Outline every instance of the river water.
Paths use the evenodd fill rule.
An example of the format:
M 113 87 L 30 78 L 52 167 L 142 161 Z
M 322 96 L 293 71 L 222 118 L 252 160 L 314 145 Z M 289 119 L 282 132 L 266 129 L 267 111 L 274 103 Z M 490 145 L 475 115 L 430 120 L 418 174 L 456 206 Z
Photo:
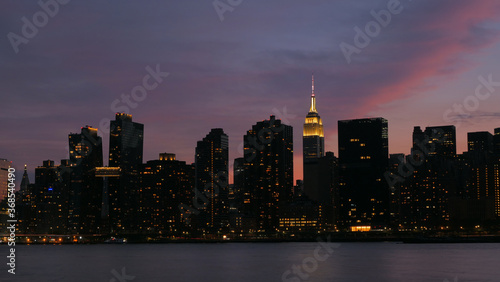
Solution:
M 7 272 L 7 261 L 8 249 L 4 244 L 0 249 L 3 259 L 0 281 L 28 281 L 32 282 L 47 281 L 108 281 L 113 282 L 138 281 L 190 281 L 194 282 L 203 281 L 253 282 L 264 281 L 399 281 L 434 281 L 438 282 L 467 281 L 500 281 L 500 244 L 405 244 L 392 242 L 368 243 L 267 243 L 153 244 L 97 245 L 33 245 L 16 247 L 16 274 L 12 275 Z

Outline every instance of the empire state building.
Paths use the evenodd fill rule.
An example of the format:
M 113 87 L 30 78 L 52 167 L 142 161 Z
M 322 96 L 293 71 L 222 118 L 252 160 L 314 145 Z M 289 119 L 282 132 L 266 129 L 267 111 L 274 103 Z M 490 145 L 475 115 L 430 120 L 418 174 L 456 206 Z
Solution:
M 314 163 L 318 161 L 318 159 L 324 156 L 324 134 L 322 121 L 316 109 L 316 99 L 314 91 L 314 75 L 312 78 L 312 89 L 310 110 L 305 119 L 303 134 L 303 152 L 304 164 L 309 163 Z
M 324 157 L 324 134 L 322 121 L 316 109 L 316 99 L 314 91 L 314 75 L 312 78 L 312 86 L 311 103 L 309 111 L 305 119 L 303 130 L 303 170 L 304 192 L 310 199 L 317 201 L 323 201 L 320 185 L 320 159 Z

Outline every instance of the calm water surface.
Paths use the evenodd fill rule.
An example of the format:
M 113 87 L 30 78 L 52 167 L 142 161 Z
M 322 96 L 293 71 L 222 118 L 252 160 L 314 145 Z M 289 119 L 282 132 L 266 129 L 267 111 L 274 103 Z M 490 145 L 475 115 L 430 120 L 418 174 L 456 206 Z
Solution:
M 256 282 L 261 281 L 414 281 L 500 281 L 500 244 L 404 244 L 392 243 L 340 243 L 323 263 L 314 259 L 314 252 L 320 245 L 316 243 L 243 243 L 203 244 L 75 245 L 17 246 L 16 252 L 17 258 L 16 275 L 8 275 L 6 264 L 7 249 L 5 245 L 0 246 L 1 256 L 3 260 L 0 276 L 0 281 L 66 281 L 70 282 L 85 281 L 137 282 L 142 281 L 232 281 Z M 303 279 L 293 274 L 286 276 L 287 280 L 282 278 L 284 272 L 292 269 L 292 265 L 299 265 L 304 273 Z M 114 273 L 121 273 L 124 267 L 128 279 L 118 278 Z M 305 260 L 307 269 L 312 270 L 309 274 L 301 266 Z M 322 250 L 318 253 L 323 257 L 326 253 Z

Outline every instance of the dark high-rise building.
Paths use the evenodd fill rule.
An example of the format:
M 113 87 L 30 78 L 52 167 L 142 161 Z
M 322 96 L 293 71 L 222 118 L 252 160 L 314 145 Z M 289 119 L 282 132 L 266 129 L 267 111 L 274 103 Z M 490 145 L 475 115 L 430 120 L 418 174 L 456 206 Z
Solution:
M 413 194 L 403 180 L 396 183 L 391 184 L 390 212 L 391 224 L 401 230 L 406 231 L 413 228 L 415 225 L 415 219 L 413 213 L 413 206 L 414 202 L 413 198 L 417 195 Z M 403 154 L 390 154 L 389 163 L 389 173 L 395 175 L 399 175 L 398 171 L 400 167 L 404 168 L 407 163 L 407 157 Z
M 496 155 L 493 162 L 493 166 L 494 190 L 494 206 L 495 214 L 499 219 L 500 217 L 500 156 Z
M 54 161 L 50 160 L 45 160 L 43 164 L 35 169 L 35 187 L 33 194 L 36 200 L 35 211 L 35 217 L 31 219 L 36 222 L 36 228 L 34 233 L 43 234 L 64 234 L 68 232 L 68 214 L 69 192 L 69 178 L 59 173 L 58 166 L 55 166 Z
M 30 183 L 29 176 L 27 172 L 27 165 L 25 165 L 21 183 L 20 188 L 20 190 L 26 190 L 28 186 Z
M 440 156 L 450 158 L 455 158 L 457 153 L 456 134 L 456 130 L 455 126 L 437 126 L 433 127 L 426 127 L 424 134 L 427 139 L 431 144 L 435 145 L 435 149 L 432 150 L 433 146 L 430 147 L 431 149 L 429 153 L 430 156 Z M 413 143 L 415 144 L 415 139 Z
M 454 126 L 445 126 L 427 127 L 423 132 L 419 126 L 415 126 L 413 134 L 413 141 L 412 154 L 405 162 L 411 164 L 412 169 L 408 171 L 404 169 L 397 171 L 405 171 L 405 181 L 403 186 L 400 191 L 401 195 L 404 199 L 405 206 L 401 218 L 404 218 L 405 228 L 409 228 L 414 227 L 425 230 L 430 229 L 439 230 L 448 229 L 450 224 L 450 199 L 457 194 L 458 181 L 456 175 L 456 130 Z
M 479 152 L 490 153 L 490 155 L 493 151 L 493 136 L 490 132 L 484 131 L 482 132 L 469 132 L 467 136 L 468 136 L 468 152 L 470 153 Z
M 426 135 L 425 134 L 422 130 L 420 126 L 414 126 L 414 129 L 412 135 L 412 150 L 417 150 L 419 147 L 424 145 L 424 143 L 426 143 L 430 140 L 424 140 L 426 139 Z
M 212 130 L 203 140 L 197 142 L 195 158 L 196 184 L 196 190 L 206 196 L 208 201 L 200 216 L 200 220 L 203 226 L 212 232 L 220 231 L 227 229 L 229 223 L 228 214 L 229 210 L 228 201 L 228 137 L 220 127 Z
M 492 160 L 493 162 L 493 135 L 489 132 L 468 132 L 468 150 L 466 154 L 467 160 L 471 170 L 467 185 L 467 189 L 471 198 L 476 199 L 484 199 L 489 198 L 493 199 L 494 195 L 494 182 Z
M 69 221 L 70 232 L 74 234 L 95 234 L 101 232 L 100 228 L 101 220 L 103 184 L 101 179 L 95 177 L 96 168 L 103 166 L 102 139 L 97 135 L 98 130 L 89 126 L 81 128 L 81 133 L 73 133 L 69 135 L 69 151 L 71 167 L 71 188 L 69 194 Z
M 495 128 L 494 131 L 493 141 L 494 145 L 494 150 L 495 156 L 493 161 L 494 173 L 493 175 L 495 180 L 495 212 L 497 217 L 500 218 L 500 128 Z
M 110 191 L 117 191 L 120 184 L 120 178 L 122 175 L 120 167 L 97 167 L 95 176 L 101 179 L 103 184 L 103 197 L 102 220 L 101 227 L 103 231 L 101 232 L 113 235 L 119 235 L 124 232 L 123 229 L 122 222 L 117 211 L 119 211 L 118 205 L 121 204 L 114 197 L 115 201 L 111 201 L 111 196 L 116 196 L 116 193 L 110 193 Z M 110 214 L 110 209 L 112 211 Z
M 185 162 L 176 160 L 174 154 L 160 154 L 159 160 L 152 160 L 143 165 L 141 176 L 141 183 L 140 204 L 139 218 L 141 223 L 139 227 L 139 232 L 145 234 L 161 235 L 165 237 L 172 236 L 182 236 L 184 231 L 188 230 L 189 223 L 185 221 L 179 208 L 180 205 L 192 206 L 194 193 L 194 166 L 186 164 Z
M 120 167 L 123 171 L 132 172 L 137 172 L 140 168 L 142 164 L 143 152 L 144 126 L 143 124 L 137 123 L 132 121 L 132 115 L 121 113 L 117 113 L 115 116 L 115 120 L 110 122 L 110 136 L 109 159 L 109 167 Z
M 121 113 L 117 113 L 114 121 L 111 121 L 110 126 L 109 161 L 109 167 L 120 168 L 120 177 L 109 179 L 107 189 L 109 212 L 109 219 L 111 229 L 113 233 L 131 233 L 136 232 L 140 224 L 137 220 L 137 212 L 138 208 L 137 204 L 139 181 L 139 175 L 142 163 L 143 153 L 144 125 L 132 121 L 132 115 Z
M 494 151 L 496 154 L 500 154 L 500 128 L 495 128 L 494 131 L 493 141 L 494 145 Z
M 12 163 L 5 159 L 0 159 L 0 201 L 7 197 L 8 193 L 8 171 Z
M 314 76 L 312 79 L 312 86 L 311 103 L 310 108 L 305 120 L 303 131 L 303 170 L 304 192 L 311 200 L 317 201 L 321 201 L 321 194 L 326 193 L 320 190 L 319 180 L 320 178 L 319 160 L 324 156 L 324 134 L 322 121 L 316 109 L 316 99 L 314 91 Z
M 239 212 L 243 204 L 243 194 L 245 190 L 244 162 L 244 158 L 237 158 L 234 160 L 233 171 L 233 192 L 232 199 L 231 207 Z
M 292 197 L 293 183 L 293 131 L 292 127 L 284 124 L 280 120 L 276 120 L 275 116 L 271 116 L 269 120 L 265 120 L 254 124 L 244 137 L 244 157 L 245 161 L 244 166 L 245 183 L 244 200 L 244 210 L 247 214 L 251 214 L 257 221 L 257 229 L 264 232 L 273 233 L 277 231 L 279 227 L 279 213 L 280 207 L 290 201 Z
M 493 135 L 489 132 L 470 132 L 468 135 L 468 152 L 464 153 L 469 168 L 466 185 L 467 197 L 472 203 L 476 203 L 473 210 L 468 213 L 476 215 L 474 218 L 478 224 L 487 219 L 492 219 L 495 215 L 495 199 L 498 187 L 498 178 L 495 179 L 495 165 L 497 160 L 493 154 L 494 150 Z
M 244 171 L 244 167 L 245 159 L 243 158 L 237 158 L 234 160 L 233 171 L 233 182 L 235 186 L 235 189 L 238 190 L 242 191 L 244 187 L 245 183 Z
M 30 183 L 29 177 L 27 171 L 27 167 L 25 164 L 24 172 L 20 188 L 20 190 L 16 192 L 17 203 L 16 204 L 18 224 L 18 229 L 19 233 L 27 234 L 34 233 L 36 229 L 36 223 L 34 219 L 36 214 L 35 210 L 36 204 L 34 200 L 35 190 L 35 185 Z
M 299 180 L 301 179 L 297 180 L 293 188 L 292 197 L 294 198 L 298 198 L 303 196 L 303 180 Z
M 373 228 L 379 228 L 387 225 L 388 221 L 389 193 L 389 188 L 383 177 L 388 168 L 388 121 L 383 118 L 372 118 L 368 119 L 346 120 L 338 121 L 339 154 L 340 176 L 339 191 L 341 199 L 339 210 L 340 214 L 340 223 L 342 227 L 357 230 L 355 226 L 369 226 Z
M 323 208 L 322 217 L 322 225 L 326 228 L 333 228 L 337 220 L 337 208 L 339 204 L 338 184 L 339 182 L 339 164 L 338 159 L 333 152 L 326 152 L 325 156 L 319 159 L 318 167 L 319 175 L 318 189 L 319 193 L 319 198 L 315 201 L 321 204 Z
M 323 220 L 323 207 L 322 205 L 308 199 L 304 196 L 302 196 L 297 198 L 292 202 L 285 205 L 280 210 L 279 217 L 279 230 L 287 234 L 299 234 L 301 233 L 312 234 L 324 231 Z

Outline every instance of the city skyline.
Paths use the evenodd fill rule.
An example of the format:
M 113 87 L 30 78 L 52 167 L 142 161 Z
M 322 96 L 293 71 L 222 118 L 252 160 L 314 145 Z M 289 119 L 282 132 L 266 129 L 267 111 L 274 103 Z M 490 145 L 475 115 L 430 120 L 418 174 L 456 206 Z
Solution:
M 178 158 L 192 164 L 194 160 L 193 148 L 203 132 L 216 127 L 224 128 L 230 140 L 239 140 L 254 121 L 274 114 L 279 118 L 287 117 L 289 126 L 300 128 L 308 108 L 310 73 L 315 72 L 318 109 L 322 116 L 325 132 L 325 151 L 333 151 L 337 155 L 337 120 L 383 116 L 390 121 L 390 153 L 409 153 L 413 125 L 434 126 L 462 123 L 457 129 L 458 152 L 466 151 L 466 132 L 490 130 L 498 127 L 498 113 L 494 106 L 499 100 L 498 89 L 486 100 L 481 100 L 475 111 L 467 111 L 454 122 L 445 121 L 443 116 L 449 109 L 457 119 L 454 105 L 461 106 L 483 81 L 500 81 L 494 59 L 500 52 L 496 31 L 499 25 L 495 16 L 500 9 L 495 1 L 472 3 L 465 1 L 432 3 L 402 2 L 403 8 L 369 45 L 347 63 L 338 45 L 344 42 L 353 45 L 354 27 L 363 27 L 373 19 L 372 9 L 377 12 L 387 8 L 387 1 L 350 3 L 326 3 L 314 2 L 307 6 L 291 1 L 284 7 L 276 3 L 268 3 L 264 12 L 259 4 L 246 1 L 232 12 L 225 13 L 223 22 L 210 4 L 177 3 L 147 4 L 122 4 L 123 13 L 115 14 L 111 4 L 85 5 L 74 2 L 60 7 L 60 12 L 16 53 L 8 40 L 1 41 L 2 57 L 6 63 L 2 65 L 3 101 L 8 107 L 0 114 L 7 122 L 4 129 L 8 137 L 0 139 L 0 157 L 12 160 L 19 171 L 27 163 L 30 172 L 44 160 L 67 158 L 66 134 L 86 124 L 100 128 L 101 119 L 110 120 L 115 112 L 109 108 L 126 106 L 139 122 L 146 124 L 144 161 L 154 159 L 159 152 L 175 152 Z M 22 17 L 30 18 L 41 8 L 35 3 L 8 2 L 1 17 L 7 22 L 0 29 L 5 34 L 22 34 Z M 134 87 L 141 84 L 144 76 L 157 70 L 170 73 L 140 101 L 132 101 L 135 109 L 121 101 L 121 94 L 129 94 Z M 302 179 L 302 164 L 301 135 L 294 134 L 294 179 Z M 230 142 L 230 160 L 242 155 L 238 142 Z M 266 29 L 253 21 L 256 14 L 264 22 L 274 22 L 273 28 Z M 178 10 L 197 16 L 199 20 L 194 21 L 174 15 Z M 130 12 L 139 19 L 133 30 L 126 25 Z M 442 13 L 450 8 L 454 11 L 446 22 L 442 22 Z M 97 14 L 97 9 L 108 16 L 88 20 L 85 16 Z M 289 18 L 287 14 L 300 14 L 300 20 Z M 285 9 L 283 14 L 275 15 L 274 8 Z M 94 46 L 89 42 L 102 42 Z
M 0 126 L 0 245 L 4 245 L 4 271 L 7 281 L 71 280 L 78 281 L 360 281 L 461 281 L 498 281 L 500 230 L 500 0 L 377 0 L 331 1 L 320 0 L 100 1 L 45 0 L 27 1 L 6 0 L 0 4 Z
M 0 158 L 2 160 L 11 167 L 16 168 L 16 172 L 24 171 L 27 170 L 29 177 L 34 179 L 35 175 L 34 172 L 35 168 L 43 166 L 44 161 L 51 161 L 58 165 L 61 164 L 65 165 L 69 161 L 75 163 L 79 162 L 72 159 L 71 147 L 66 146 L 66 149 L 70 150 L 65 158 L 57 159 L 51 157 L 41 160 L 31 168 L 28 164 L 23 164 L 21 169 L 17 168 L 13 160 L 5 158 Z M 471 137 L 477 134 L 486 135 L 488 132 L 492 139 L 497 140 L 500 135 L 500 127 L 477 131 L 467 132 L 465 140 L 462 140 L 466 145 L 465 151 L 462 152 L 457 149 L 457 146 L 460 142 L 457 132 L 455 132 L 451 140 L 455 140 L 454 145 L 455 147 L 453 152 L 458 156 L 466 153 L 473 149 L 468 141 Z M 108 136 L 113 135 L 108 131 L 105 136 L 98 135 L 102 132 L 99 129 L 89 125 L 81 126 L 82 133 L 85 130 L 90 130 L 93 135 L 98 134 L 96 139 L 99 146 L 101 146 L 102 163 L 104 167 L 114 168 L 114 165 L 109 165 L 108 156 L 110 154 L 105 154 L 103 149 L 112 146 L 109 142 Z M 195 165 L 196 153 L 196 145 L 192 149 L 195 156 L 194 160 L 191 162 L 179 158 L 175 150 L 164 152 L 157 152 L 155 157 L 148 159 L 143 158 L 138 160 L 144 165 L 149 161 L 154 161 L 158 160 L 158 155 L 167 154 L 172 154 L 176 160 L 182 161 L 188 164 Z M 119 119 L 127 119 L 130 123 L 140 125 L 141 130 L 148 125 L 138 122 L 132 123 L 132 115 L 121 113 L 115 113 L 115 121 L 111 120 L 112 124 Z M 235 159 L 244 159 L 244 155 L 242 154 L 233 159 L 229 158 L 228 167 L 229 183 L 233 185 L 233 167 Z M 294 183 L 298 180 L 304 180 L 303 178 L 297 177 L 295 165 L 303 169 L 303 156 L 301 156 L 300 163 L 296 163 L 297 161 L 294 155 L 293 163 L 294 169 Z M 401 154 L 408 156 L 410 156 L 415 145 L 415 144 L 410 145 L 407 153 L 394 153 L 390 151 L 390 138 L 388 138 L 388 149 L 389 155 L 397 156 Z M 390 122 L 382 117 L 376 118 L 355 118 L 351 121 L 360 120 L 372 120 L 381 119 L 385 120 L 386 124 L 390 124 Z M 143 139 L 143 131 L 140 131 L 141 157 L 142 155 L 142 151 L 147 151 L 146 147 L 142 148 L 142 144 L 147 138 Z M 452 125 L 438 125 L 436 126 L 427 126 L 427 128 L 442 128 L 453 127 L 455 131 L 456 131 L 456 127 Z M 339 158 L 339 149 L 337 146 L 336 150 L 325 150 L 324 155 L 328 152 L 334 152 L 335 157 Z M 420 129 L 420 125 L 417 124 L 412 127 L 413 132 L 409 138 L 415 138 L 415 129 Z M 295 135 L 300 135 L 302 138 L 304 133 L 302 130 L 293 134 L 293 139 L 295 139 Z M 76 135 L 81 135 L 80 133 L 70 132 L 65 137 L 70 137 Z M 246 135 L 240 136 L 241 143 L 243 146 Z M 391 132 L 390 126 L 386 126 L 386 134 Z M 271 118 L 275 118 L 286 125 L 282 120 L 271 114 Z M 231 139 L 226 136 L 229 148 L 231 144 Z M 225 130 L 222 128 L 211 128 L 210 131 L 219 130 Z M 338 120 L 337 123 L 345 122 L 351 120 Z M 19 176 L 16 181 L 20 183 L 21 179 Z M 132 142 L 138 142 L 133 137 Z M 309 104 L 310 109 L 313 104 Z M 104 140 L 108 140 L 107 145 Z M 196 143 L 200 143 L 199 139 Z M 301 172 L 301 176 L 303 176 L 303 172 Z M 295 143 L 295 148 L 298 146 Z M 233 142 L 239 142 L 237 140 Z
M 97 128 L 86 126 L 81 128 L 81 133 L 69 133 L 68 138 L 70 159 L 61 160 L 61 165 L 56 165 L 53 160 L 44 160 L 43 165 L 35 167 L 35 182 L 31 185 L 25 169 L 20 189 L 16 194 L 21 204 L 19 230 L 27 234 L 124 234 L 141 236 L 145 234 L 198 236 L 202 233 L 211 236 L 219 236 L 228 231 L 249 235 L 262 232 L 269 235 L 319 232 L 323 231 L 440 230 L 460 230 L 485 224 L 487 229 L 494 228 L 494 220 L 500 213 L 499 165 L 500 161 L 500 128 L 494 128 L 495 135 L 485 131 L 468 133 L 468 152 L 456 154 L 456 126 L 413 127 L 411 155 L 398 154 L 390 156 L 388 142 L 388 121 L 384 118 L 374 118 L 339 120 L 339 157 L 328 151 L 323 157 L 320 148 L 313 148 L 310 153 L 317 156 L 305 162 L 308 182 L 293 181 L 293 127 L 285 124 L 274 116 L 253 125 L 244 137 L 244 157 L 234 160 L 236 177 L 234 185 L 227 185 L 229 139 L 222 128 L 213 129 L 197 143 L 195 164 L 177 160 L 173 153 L 159 153 L 159 159 L 142 162 L 144 124 L 132 121 L 132 115 L 117 113 L 110 132 L 110 160 L 114 166 L 103 167 L 103 144 Z M 310 109 L 304 125 L 303 137 L 321 136 L 320 130 L 311 136 L 308 121 L 319 122 L 313 90 Z
M 489 133 L 492 137 L 500 135 L 500 127 L 483 130 L 474 131 L 465 133 L 466 139 L 461 141 L 458 137 L 458 131 L 455 136 L 454 136 L 457 148 L 455 150 L 457 156 L 470 150 L 470 145 L 467 141 L 471 133 Z M 90 125 L 81 126 L 82 130 L 89 128 L 96 134 L 99 133 L 105 133 L 104 136 L 98 134 L 97 136 L 103 151 L 102 163 L 106 167 L 115 167 L 110 165 L 107 157 L 109 154 L 109 150 L 105 150 L 108 154 L 104 153 L 104 148 L 107 148 L 112 145 L 109 142 L 110 132 L 102 132 L 101 130 Z M 35 168 L 42 166 L 42 162 L 48 161 L 52 161 L 56 164 L 61 164 L 61 161 L 66 161 L 71 159 L 71 152 L 69 152 L 65 158 L 57 159 L 50 157 L 46 158 L 40 161 L 31 167 L 27 164 L 23 164 L 22 168 L 27 169 L 29 177 L 34 178 L 35 174 L 34 172 Z M 298 180 L 303 180 L 303 157 L 302 155 L 298 161 L 296 155 L 296 150 L 294 150 L 294 157 L 293 161 L 294 169 L 294 182 Z M 243 158 L 243 154 L 241 154 L 232 159 L 229 158 L 228 170 L 229 176 L 229 183 L 233 184 L 233 162 L 239 158 Z M 389 145 L 388 147 L 389 155 L 397 155 L 402 154 L 407 155 L 411 154 L 412 146 L 415 146 L 410 144 L 408 149 L 408 153 L 395 152 L 391 152 L 390 139 L 389 137 Z M 167 153 L 175 155 L 178 160 L 194 165 L 196 157 L 193 158 L 191 162 L 184 159 L 179 159 L 175 149 L 167 152 Z M 21 171 L 17 164 L 12 160 L 3 157 L 3 160 L 8 161 L 11 167 L 17 168 L 15 170 Z M 122 113 L 116 113 L 116 119 L 123 117 L 128 118 L 130 122 L 133 115 Z M 150 159 L 143 159 L 141 163 L 145 164 L 149 161 L 153 161 L 158 160 L 158 155 L 165 152 L 156 152 L 156 156 Z M 338 146 L 333 150 L 327 150 L 323 148 L 324 152 L 322 153 L 333 152 L 337 158 L 339 155 L 339 150 Z M 461 143 L 465 143 L 465 150 L 463 151 L 458 150 L 457 144 Z M 297 170 L 295 166 L 300 166 L 301 172 L 299 178 L 296 174 Z M 293 138 L 295 142 L 296 136 L 297 135 L 303 136 L 303 132 L 301 131 L 294 134 Z M 72 131 L 65 135 L 66 137 L 79 134 Z M 435 127 L 449 127 L 454 125 L 436 125 Z M 242 146 L 245 135 L 239 137 Z M 147 139 L 142 136 L 143 132 L 141 131 L 141 143 Z M 192 148 L 194 155 L 196 156 L 196 145 Z M 420 126 L 417 124 L 412 127 L 413 130 Z M 144 130 L 144 124 L 138 123 L 142 126 L 140 130 Z M 363 118 L 355 118 L 351 120 L 362 120 Z M 208 130 L 220 129 L 225 130 L 222 128 L 212 128 Z M 147 147 L 145 147 L 143 152 L 147 152 Z M 315 99 L 310 102 L 316 104 Z M 16 180 L 20 183 L 21 177 Z M 335 136 L 337 142 L 339 136 Z M 375 118 L 364 118 L 366 119 L 377 119 Z M 141 146 L 141 157 L 142 155 L 142 144 Z M 313 104 L 309 104 L 310 109 Z M 116 121 L 111 120 L 111 124 Z M 70 149 L 69 148 L 66 144 L 66 149 Z M 302 153 L 302 146 L 300 146 L 301 152 Z M 106 144 L 104 140 L 109 141 Z M 228 142 L 230 148 L 231 142 Z M 339 120 L 336 122 L 340 122 L 343 120 Z M 388 130 L 390 134 L 392 130 Z M 412 133 L 409 138 L 412 138 Z M 275 119 L 283 121 L 278 118 Z M 237 140 L 233 142 L 239 142 Z M 433 126 L 428 127 L 433 128 Z

